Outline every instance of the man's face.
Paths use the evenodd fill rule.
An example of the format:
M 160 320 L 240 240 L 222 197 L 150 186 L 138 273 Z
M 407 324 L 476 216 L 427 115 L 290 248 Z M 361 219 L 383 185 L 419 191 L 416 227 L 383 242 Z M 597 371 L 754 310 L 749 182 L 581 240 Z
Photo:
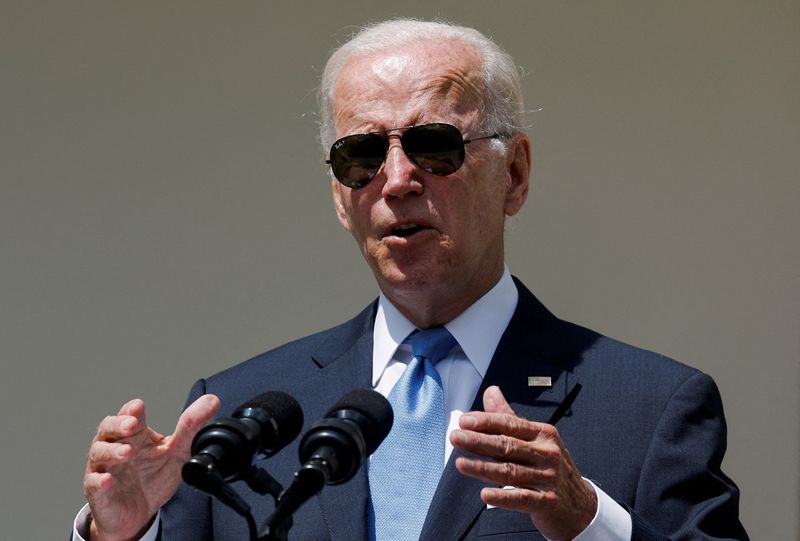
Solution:
M 436 299 L 470 304 L 484 293 L 499 279 L 503 264 L 503 231 L 505 215 L 515 214 L 525 201 L 530 148 L 523 135 L 508 141 L 511 151 L 504 154 L 489 140 L 476 141 L 466 146 L 466 160 L 456 173 L 443 177 L 429 173 L 414 165 L 403 152 L 398 137 L 391 137 L 386 161 L 370 183 L 359 189 L 349 189 L 333 179 L 333 194 L 340 222 L 353 235 L 384 293 L 396 304 L 422 293 Z M 488 135 L 482 132 L 479 97 L 483 84 L 475 56 L 463 44 L 420 44 L 401 51 L 389 51 L 353 59 L 343 68 L 334 88 L 334 118 L 337 137 L 437 122 L 448 123 L 458 127 L 466 139 Z

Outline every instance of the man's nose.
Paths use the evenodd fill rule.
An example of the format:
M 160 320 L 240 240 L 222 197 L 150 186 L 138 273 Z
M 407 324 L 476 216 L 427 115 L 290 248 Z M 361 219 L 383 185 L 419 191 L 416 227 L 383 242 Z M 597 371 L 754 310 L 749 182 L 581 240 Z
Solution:
M 384 165 L 384 172 L 386 179 L 382 192 L 384 197 L 403 197 L 410 194 L 414 194 L 418 195 L 422 193 L 423 187 L 419 177 L 420 170 L 408 157 L 403 150 L 398 138 L 391 137 L 389 146 Z

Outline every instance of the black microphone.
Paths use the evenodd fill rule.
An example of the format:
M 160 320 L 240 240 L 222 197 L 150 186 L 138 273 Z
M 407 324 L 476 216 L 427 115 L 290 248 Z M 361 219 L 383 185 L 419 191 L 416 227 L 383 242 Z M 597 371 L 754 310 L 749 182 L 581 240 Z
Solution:
M 299 457 L 304 469 L 312 468 L 323 474 L 325 483 L 334 485 L 346 482 L 353 477 L 367 456 L 373 453 L 390 431 L 393 421 L 393 412 L 389 401 L 376 391 L 365 389 L 359 389 L 348 393 L 329 409 L 324 418 L 315 423 L 303 437 L 299 447 Z
M 206 423 L 194 437 L 191 452 L 193 456 L 182 467 L 182 478 L 189 484 L 203 490 L 209 487 L 209 483 L 218 484 L 215 480 L 234 481 L 249 470 L 257 452 L 264 457 L 272 456 L 298 436 L 303 424 L 302 408 L 292 396 L 278 391 L 268 391 L 239 406 L 233 413 L 232 417 L 217 417 Z
M 273 532 L 286 518 L 290 516 L 307 500 L 320 491 L 327 484 L 334 485 L 343 483 L 351 479 L 368 456 L 374 452 L 390 431 L 393 421 L 393 412 L 389 401 L 379 393 L 370 389 L 360 389 L 349 392 L 329 409 L 323 418 L 315 423 L 302 438 L 299 447 L 299 457 L 303 467 L 295 473 L 293 482 L 280 497 L 275 510 L 264 525 L 261 534 Z

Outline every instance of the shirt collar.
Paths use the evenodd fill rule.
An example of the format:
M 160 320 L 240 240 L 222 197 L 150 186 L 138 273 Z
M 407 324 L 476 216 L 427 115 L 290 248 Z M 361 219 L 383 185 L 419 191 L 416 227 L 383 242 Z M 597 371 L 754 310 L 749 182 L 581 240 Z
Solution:
M 457 341 L 467 358 L 483 378 L 501 337 L 512 317 L 518 301 L 518 291 L 506 266 L 503 274 L 495 286 L 458 316 L 444 325 Z M 372 384 L 374 388 L 399 346 L 416 327 L 381 293 L 373 330 L 373 359 Z

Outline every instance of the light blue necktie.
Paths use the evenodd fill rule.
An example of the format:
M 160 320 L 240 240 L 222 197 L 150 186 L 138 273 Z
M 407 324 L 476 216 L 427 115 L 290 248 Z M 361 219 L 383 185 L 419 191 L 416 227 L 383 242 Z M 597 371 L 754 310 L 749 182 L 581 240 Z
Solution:
M 446 426 L 443 389 L 441 379 L 434 365 L 458 343 L 443 326 L 413 332 L 404 342 L 411 345 L 413 358 L 388 396 L 394 412 L 394 422 L 390 433 L 372 456 L 369 466 L 369 479 L 371 499 L 370 516 L 370 539 L 380 541 L 412 541 L 418 539 L 443 469 Z

